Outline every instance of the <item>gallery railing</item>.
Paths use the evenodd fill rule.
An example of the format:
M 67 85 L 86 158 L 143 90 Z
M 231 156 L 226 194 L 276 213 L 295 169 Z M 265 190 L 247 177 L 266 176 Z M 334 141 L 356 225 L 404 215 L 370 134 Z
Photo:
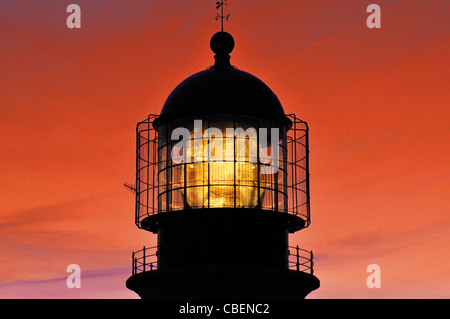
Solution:
M 132 273 L 133 275 L 150 271 L 156 270 L 158 267 L 158 246 L 152 247 L 143 247 L 142 249 L 132 253 Z M 288 246 L 287 255 L 287 268 L 291 270 L 312 274 L 314 273 L 313 268 L 313 252 L 302 249 L 298 246 L 294 247 L 292 246 Z

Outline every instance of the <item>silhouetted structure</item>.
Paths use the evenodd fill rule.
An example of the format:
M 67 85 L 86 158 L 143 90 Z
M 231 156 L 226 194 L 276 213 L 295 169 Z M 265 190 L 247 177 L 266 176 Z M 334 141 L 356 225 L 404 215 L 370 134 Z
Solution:
M 158 235 L 158 247 L 145 248 L 133 254 L 133 272 L 127 283 L 128 288 L 135 291 L 143 298 L 163 299 L 172 298 L 302 298 L 319 287 L 319 281 L 313 274 L 313 253 L 288 245 L 288 234 L 305 228 L 310 224 L 308 150 L 308 128 L 306 123 L 291 115 L 286 115 L 276 95 L 259 79 L 232 66 L 229 55 L 234 47 L 234 38 L 226 32 L 218 32 L 211 38 L 211 47 L 215 54 L 215 65 L 188 78 L 178 85 L 168 98 L 159 116 L 151 115 L 137 126 L 136 224 L 140 228 Z M 185 148 L 178 144 L 184 131 L 188 141 Z

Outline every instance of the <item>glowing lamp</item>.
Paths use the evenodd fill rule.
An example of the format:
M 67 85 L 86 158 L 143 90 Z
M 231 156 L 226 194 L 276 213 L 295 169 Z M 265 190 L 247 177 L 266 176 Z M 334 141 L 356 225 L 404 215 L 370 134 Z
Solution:
M 175 291 L 182 297 L 197 297 L 229 295 L 251 289 L 254 297 L 271 298 L 284 293 L 304 297 L 308 292 L 317 288 L 319 283 L 312 273 L 312 253 L 289 247 L 288 234 L 306 228 L 310 222 L 309 199 L 308 126 L 294 115 L 286 115 L 277 97 L 267 85 L 254 76 L 231 65 L 229 55 L 234 47 L 234 39 L 227 32 L 219 32 L 211 38 L 211 48 L 215 54 L 215 64 L 207 69 L 191 76 L 179 84 L 168 97 L 159 115 L 151 115 L 137 126 L 136 199 L 136 226 L 158 235 L 158 245 L 150 249 L 145 248 L 133 254 L 133 274 L 126 285 L 146 298 L 169 296 Z M 260 288 L 260 282 L 274 282 L 271 286 Z M 217 284 L 221 289 L 210 288 Z M 259 278 L 257 282 L 252 282 L 253 278 Z M 300 275 L 292 272 L 294 268 Z

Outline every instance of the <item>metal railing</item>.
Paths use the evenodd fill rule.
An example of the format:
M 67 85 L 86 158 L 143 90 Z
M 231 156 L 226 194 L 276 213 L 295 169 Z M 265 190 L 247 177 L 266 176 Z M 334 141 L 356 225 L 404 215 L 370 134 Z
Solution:
M 144 272 L 149 271 L 156 270 L 158 265 L 157 257 L 158 255 L 157 246 L 151 247 L 145 247 L 144 245 L 143 249 L 137 251 L 132 253 L 132 273 L 133 275 Z
M 156 270 L 158 267 L 158 246 L 152 247 L 143 247 L 142 249 L 132 253 L 132 273 L 133 275 L 144 272 Z M 288 246 L 287 254 L 288 256 L 287 264 L 287 268 L 291 270 L 312 274 L 314 273 L 313 266 L 313 252 L 302 249 L 297 245 L 296 247 Z
M 313 260 L 313 252 L 302 249 L 297 245 L 296 247 L 288 246 L 288 269 L 294 270 L 311 274 L 312 275 L 314 273 L 313 266 L 314 265 Z

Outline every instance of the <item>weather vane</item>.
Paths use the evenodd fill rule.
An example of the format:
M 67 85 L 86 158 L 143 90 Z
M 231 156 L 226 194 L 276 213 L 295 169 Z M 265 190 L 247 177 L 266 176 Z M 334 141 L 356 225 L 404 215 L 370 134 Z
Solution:
M 229 20 L 230 14 L 224 15 L 224 14 L 223 10 L 225 5 L 229 5 L 227 3 L 228 0 L 222 0 L 216 2 L 216 9 L 221 9 L 221 14 L 217 13 L 216 17 L 215 18 L 216 21 L 220 19 L 221 21 L 221 30 L 223 33 L 223 27 L 224 19 Z

